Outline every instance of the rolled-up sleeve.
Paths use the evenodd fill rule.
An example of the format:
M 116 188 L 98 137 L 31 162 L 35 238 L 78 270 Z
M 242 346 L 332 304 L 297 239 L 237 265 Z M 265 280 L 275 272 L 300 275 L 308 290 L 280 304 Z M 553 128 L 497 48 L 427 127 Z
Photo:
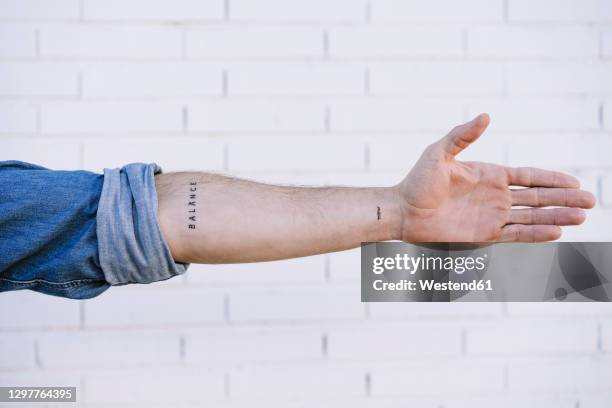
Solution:
M 190 264 L 175 262 L 171 255 L 169 247 L 161 231 L 157 217 L 158 202 L 154 176 L 163 170 L 155 163 L 131 163 L 120 168 L 104 169 L 104 181 L 96 218 L 98 245 L 100 264 L 106 279 L 112 286 L 133 283 L 149 283 L 167 279 L 185 272 Z

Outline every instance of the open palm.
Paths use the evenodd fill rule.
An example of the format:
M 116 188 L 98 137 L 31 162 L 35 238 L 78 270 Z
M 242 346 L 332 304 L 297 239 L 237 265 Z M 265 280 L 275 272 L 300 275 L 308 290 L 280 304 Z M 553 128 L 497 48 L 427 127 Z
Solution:
M 446 136 L 427 148 L 413 169 L 397 187 L 399 193 L 403 219 L 402 240 L 409 242 L 508 242 L 513 241 L 530 242 L 555 240 L 561 236 L 560 226 L 581 224 L 585 218 L 583 208 L 593 208 L 595 200 L 592 194 L 579 189 L 580 184 L 576 178 L 562 173 L 532 168 L 512 168 L 486 163 L 457 161 L 454 157 L 476 140 L 485 130 L 489 122 L 489 116 L 483 113 L 470 122 L 456 127 Z M 511 185 L 525 187 L 521 189 L 510 189 Z M 552 206 L 562 208 L 542 208 Z M 512 208 L 518 206 L 527 208 Z

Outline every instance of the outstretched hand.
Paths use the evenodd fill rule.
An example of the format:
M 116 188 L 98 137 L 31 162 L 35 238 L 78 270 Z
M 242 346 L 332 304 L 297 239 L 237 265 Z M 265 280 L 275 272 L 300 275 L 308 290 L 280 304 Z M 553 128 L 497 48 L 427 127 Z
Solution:
M 471 121 L 456 127 L 446 136 L 428 147 L 408 175 L 396 188 L 399 198 L 402 217 L 401 240 L 408 242 L 533 242 L 557 240 L 561 235 L 561 226 L 581 224 L 586 219 L 584 210 L 595 206 L 595 198 L 591 193 L 579 189 L 581 183 L 574 177 L 566 174 L 534 168 L 514 168 L 479 162 L 462 162 L 455 159 L 457 155 L 480 137 L 489 124 L 489 115 L 481 114 Z M 513 190 L 512 186 L 527 187 Z

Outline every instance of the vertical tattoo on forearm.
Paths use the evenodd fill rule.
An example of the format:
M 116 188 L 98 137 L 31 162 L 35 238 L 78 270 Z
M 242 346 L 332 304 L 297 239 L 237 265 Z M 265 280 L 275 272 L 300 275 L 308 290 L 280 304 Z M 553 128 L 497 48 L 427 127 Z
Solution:
M 189 196 L 187 208 L 188 208 L 188 229 L 196 229 L 196 211 L 197 189 L 197 182 L 191 181 L 189 184 Z
M 382 216 L 382 214 L 380 206 L 377 206 L 377 219 L 380 220 L 381 220 Z

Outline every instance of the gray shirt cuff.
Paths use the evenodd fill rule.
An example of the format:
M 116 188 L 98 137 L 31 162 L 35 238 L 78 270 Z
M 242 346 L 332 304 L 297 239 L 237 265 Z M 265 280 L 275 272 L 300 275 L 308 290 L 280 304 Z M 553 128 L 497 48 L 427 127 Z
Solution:
M 119 285 L 131 283 L 149 283 L 167 279 L 185 272 L 190 264 L 175 262 L 171 255 L 169 247 L 160 229 L 157 217 L 158 203 L 154 175 L 162 172 L 161 167 L 154 163 L 132 163 L 120 168 L 112 169 L 104 168 L 104 181 L 96 217 L 97 227 L 98 250 L 101 268 L 107 281 L 112 285 Z

